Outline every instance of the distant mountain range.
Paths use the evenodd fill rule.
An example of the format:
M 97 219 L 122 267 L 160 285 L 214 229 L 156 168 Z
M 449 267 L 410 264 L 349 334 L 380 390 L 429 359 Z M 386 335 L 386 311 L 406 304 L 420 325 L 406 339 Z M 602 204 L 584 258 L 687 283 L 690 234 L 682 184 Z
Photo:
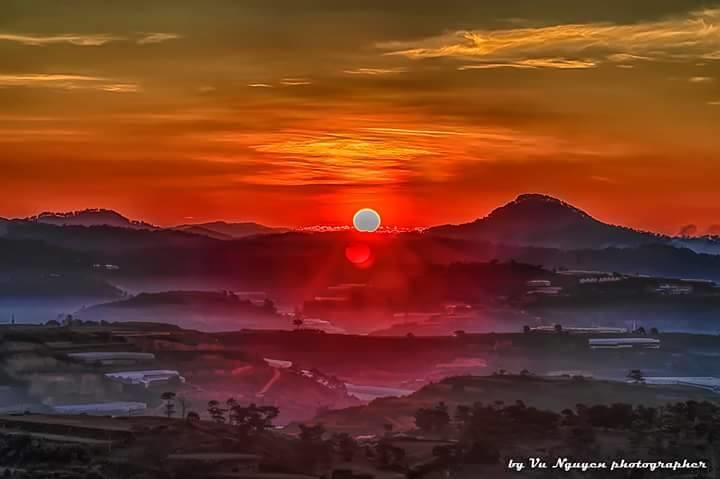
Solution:
M 252 222 L 242 222 L 236 223 L 221 221 L 210 222 L 195 224 L 185 224 L 173 227 L 164 228 L 145 222 L 131 219 L 113 210 L 105 209 L 86 209 L 72 212 L 44 212 L 35 216 L 12 220 L 0 218 L 0 236 L 8 236 L 8 229 L 14 224 L 22 223 L 48 225 L 67 227 L 107 227 L 137 230 L 166 231 L 176 231 L 210 238 L 218 240 L 229 240 L 264 234 L 283 233 L 292 230 L 285 228 L 275 228 Z
M 117 265 L 119 273 L 103 274 L 135 278 L 213 279 L 225 285 L 229 280 L 240 287 L 295 287 L 307 282 L 364 282 L 380 271 L 403 277 L 432 265 L 511 260 L 551 268 L 589 269 L 681 277 L 698 277 L 720 280 L 720 243 L 714 238 L 671 237 L 604 223 L 572 205 L 552 197 L 538 194 L 524 194 L 480 219 L 465 224 L 438 226 L 422 232 L 404 232 L 365 236 L 374 256 L 373 268 L 364 270 L 353 267 L 345 258 L 345 246 L 358 238 L 352 231 L 330 232 L 301 232 L 249 223 L 210 222 L 163 228 L 131 220 L 111 210 L 89 210 L 67 214 L 45 214 L 25 219 L 0 221 L 0 240 L 6 254 L 0 254 L 0 270 L 14 271 L 81 272 L 97 264 Z
M 194 234 L 202 235 L 217 239 L 223 240 L 236 239 L 255 235 L 281 233 L 287 232 L 292 230 L 285 228 L 275 228 L 251 222 L 231 223 L 220 221 L 211 222 L 196 224 L 188 224 L 175 227 L 174 229 Z
M 522 194 L 512 201 L 494 210 L 488 215 L 465 224 L 436 226 L 425 230 L 425 234 L 440 237 L 516 245 L 556 248 L 566 250 L 589 249 L 600 249 L 610 247 L 632 247 L 651 244 L 662 244 L 689 248 L 696 252 L 715 254 L 720 254 L 720 238 L 711 236 L 691 237 L 686 235 L 668 236 L 602 222 L 581 209 L 554 197 L 540 194 Z M 19 222 L 67 227 L 72 226 L 94 227 L 101 226 L 138 230 L 178 232 L 224 241 L 259 235 L 287 233 L 292 229 L 271 227 L 251 222 L 232 222 L 218 221 L 180 225 L 166 228 L 156 226 L 146 222 L 130 219 L 115 211 L 106 209 L 87 209 L 79 211 L 61 213 L 45 212 L 35 216 L 17 220 L 0 219 L 0 236 L 8 236 L 11 226 Z M 305 228 L 309 232 L 325 232 L 321 229 Z M 403 234 L 404 230 L 392 230 L 392 234 Z

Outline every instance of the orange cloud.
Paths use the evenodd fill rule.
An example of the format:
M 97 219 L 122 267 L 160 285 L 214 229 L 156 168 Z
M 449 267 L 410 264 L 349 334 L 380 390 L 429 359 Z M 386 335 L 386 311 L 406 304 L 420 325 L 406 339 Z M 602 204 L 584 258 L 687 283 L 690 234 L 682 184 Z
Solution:
M 33 87 L 56 88 L 69 90 L 80 89 L 90 89 L 110 92 L 129 93 L 139 91 L 139 87 L 136 83 L 118 82 L 104 77 L 70 74 L 0 74 L 0 87 Z
M 398 67 L 394 68 L 359 68 L 344 70 L 344 73 L 352 75 L 356 75 L 377 76 L 382 75 L 397 74 L 407 72 L 407 69 L 402 67 Z
M 28 34 L 16 33 L 0 33 L 0 41 L 8 41 L 22 44 L 28 46 L 45 46 L 63 44 L 86 47 L 96 47 L 115 42 L 132 40 L 132 37 L 109 34 L 71 34 L 49 35 Z M 180 34 L 155 32 L 142 34 L 134 41 L 139 45 L 154 44 L 176 39 L 181 38 Z
M 711 59 L 720 58 L 720 9 L 707 9 L 689 13 L 685 16 L 656 21 L 649 21 L 630 24 L 597 23 L 565 24 L 537 27 L 490 30 L 464 30 L 416 41 L 383 43 L 378 46 L 388 51 L 387 55 L 397 55 L 415 59 L 447 57 L 452 58 L 485 60 L 495 64 L 520 65 L 529 61 L 539 61 L 543 67 L 566 68 L 573 63 L 562 61 L 547 62 L 542 59 L 573 58 L 583 56 L 585 64 L 606 61 L 628 61 L 645 60 L 672 61 L 692 59 Z

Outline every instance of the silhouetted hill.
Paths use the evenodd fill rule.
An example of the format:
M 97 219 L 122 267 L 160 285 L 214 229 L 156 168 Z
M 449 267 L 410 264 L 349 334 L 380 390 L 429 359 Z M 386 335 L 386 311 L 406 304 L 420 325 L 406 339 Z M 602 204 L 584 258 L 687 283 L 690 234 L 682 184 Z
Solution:
M 604 223 L 594 218 L 587 213 L 565 202 L 549 196 L 537 194 L 522 194 L 510 203 L 496 209 L 487 216 L 467 224 L 439 226 L 428 230 L 428 234 L 510 244 L 541 246 L 565 249 L 601 248 L 612 246 L 638 246 L 643 244 L 664 242 L 670 239 L 650 233 Z
M 210 331 L 229 330 L 246 328 L 277 329 L 291 327 L 290 321 L 279 315 L 272 303 L 259 305 L 226 291 L 169 291 L 157 293 L 142 293 L 129 298 L 84 308 L 77 312 L 78 317 L 84 320 L 119 322 L 132 321 L 142 321 L 163 322 Z
M 87 209 L 83 210 L 70 212 L 43 212 L 36 216 L 26 218 L 27 221 L 62 226 L 109 226 L 139 229 L 155 229 L 156 227 L 150 224 L 140 221 L 131 220 L 115 211 L 107 209 Z
M 254 235 L 280 233 L 288 232 L 289 230 L 285 228 L 275 228 L 251 222 L 232 223 L 220 221 L 211 222 L 196 224 L 178 225 L 175 229 L 196 234 L 201 234 L 219 239 L 236 239 Z
M 46 243 L 39 240 L 15 240 L 0 237 L 0 271 L 4 272 L 34 270 L 53 271 L 64 271 L 89 270 L 93 264 L 92 258 L 86 253 L 73 251 Z
M 203 236 L 219 240 L 230 240 L 234 238 L 226 234 L 220 233 L 204 227 L 196 225 L 184 225 L 173 228 L 175 230 L 180 231 L 191 234 Z
M 3 272 L 0 276 L 0 300 L 7 299 L 18 300 L 29 299 L 41 301 L 56 298 L 66 299 L 73 298 L 91 298 L 95 301 L 106 300 L 122 297 L 123 292 L 103 279 L 88 273 L 55 273 L 33 272 L 11 273 Z
M 194 246 L 201 247 L 213 242 L 211 238 L 173 230 L 136 228 L 101 225 L 87 226 L 75 225 L 61 226 L 34 221 L 20 220 L 13 220 L 5 223 L 0 232 L 0 237 L 17 240 L 29 240 L 40 241 L 64 248 L 81 251 L 86 253 L 97 252 L 112 254 L 146 248 L 169 248 Z

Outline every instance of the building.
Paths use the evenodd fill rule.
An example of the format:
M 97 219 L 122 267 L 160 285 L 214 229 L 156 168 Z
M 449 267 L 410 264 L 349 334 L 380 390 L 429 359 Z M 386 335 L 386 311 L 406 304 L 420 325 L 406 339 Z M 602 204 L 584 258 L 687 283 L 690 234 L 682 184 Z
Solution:
M 132 425 L 125 421 L 105 417 L 91 416 L 60 416 L 31 414 L 29 415 L 20 415 L 0 416 L 0 436 L 23 435 L 52 442 L 73 443 L 100 446 L 108 446 L 114 443 L 131 440 L 134 436 Z
M 546 287 L 542 287 L 533 289 L 527 292 L 530 295 L 536 295 L 555 296 L 559 295 L 563 289 L 561 286 L 550 286 Z
M 653 338 L 624 337 L 622 338 L 597 338 L 589 339 L 588 341 L 590 349 L 660 349 L 660 340 Z
M 693 293 L 694 289 L 693 285 L 683 284 L 667 283 L 663 283 L 658 286 L 654 291 L 659 294 L 664 295 L 676 296 L 681 295 L 688 295 Z
M 153 386 L 166 384 L 174 382 L 184 383 L 185 379 L 177 370 L 142 370 L 140 371 L 130 371 L 107 373 L 104 376 L 110 379 L 125 384 L 131 384 L 142 385 L 147 388 Z
M 52 406 L 52 411 L 59 414 L 74 415 L 82 414 L 104 416 L 130 416 L 143 414 L 147 408 L 147 404 L 140 402 L 103 402 L 101 403 L 75 404 L 67 405 L 58 405 Z
M 627 328 L 607 327 L 563 327 L 561 332 L 569 334 L 626 334 L 629 332 Z M 534 333 L 557 333 L 556 327 L 552 325 L 544 325 L 542 326 L 533 327 L 529 330 Z
M 646 384 L 671 385 L 679 385 L 697 387 L 710 390 L 717 393 L 720 393 L 720 378 L 710 377 L 646 377 L 644 380 Z
M 111 365 L 134 364 L 153 361 L 155 359 L 155 355 L 151 353 L 127 352 L 78 352 L 76 353 L 68 353 L 67 356 L 72 360 L 88 364 L 103 366 Z

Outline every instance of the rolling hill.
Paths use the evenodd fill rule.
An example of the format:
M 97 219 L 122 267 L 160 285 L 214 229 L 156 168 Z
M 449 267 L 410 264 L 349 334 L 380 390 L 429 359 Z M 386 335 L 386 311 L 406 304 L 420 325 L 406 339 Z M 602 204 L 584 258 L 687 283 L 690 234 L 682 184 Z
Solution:
M 233 223 L 220 221 L 202 223 L 181 225 L 173 228 L 177 230 L 203 235 L 219 239 L 237 239 L 257 235 L 289 232 L 290 230 L 286 228 L 275 228 L 256 223 L 250 222 Z

